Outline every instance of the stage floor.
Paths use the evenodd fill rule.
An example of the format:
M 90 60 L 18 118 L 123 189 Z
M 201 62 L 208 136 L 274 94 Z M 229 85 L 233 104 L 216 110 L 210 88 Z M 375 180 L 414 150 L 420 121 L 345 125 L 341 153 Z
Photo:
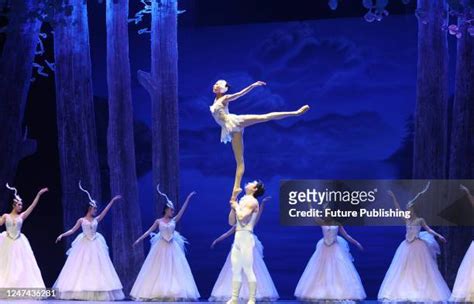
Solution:
M 0 303 L 5 304 L 44 304 L 48 303 L 63 304 L 96 304 L 113 303 L 126 304 L 155 303 L 161 303 L 172 304 L 170 303 L 182 304 L 191 303 L 189 304 L 212 303 L 225 303 L 223 302 L 210 302 L 206 301 L 192 302 L 150 302 L 128 301 L 129 300 L 121 301 L 76 301 L 54 300 L 0 300 Z M 290 304 L 313 303 L 348 303 L 367 304 L 372 303 L 370 304 L 380 303 L 377 301 L 364 301 L 356 302 L 346 301 L 332 302 L 328 301 L 318 302 L 301 302 L 294 300 L 282 300 L 275 302 L 256 302 L 259 303 L 275 303 Z M 239 302 L 239 304 L 247 304 L 244 302 Z

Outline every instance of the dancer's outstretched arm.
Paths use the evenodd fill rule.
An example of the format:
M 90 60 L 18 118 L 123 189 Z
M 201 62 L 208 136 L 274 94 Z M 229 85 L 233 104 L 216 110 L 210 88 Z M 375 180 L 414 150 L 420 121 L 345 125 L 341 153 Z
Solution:
M 469 200 L 473 206 L 474 208 L 474 196 L 471 194 L 469 189 L 465 186 L 461 184 L 460 187 L 460 189 L 464 191 L 467 195 L 469 199 Z
M 159 227 L 159 219 L 157 219 L 149 229 L 133 243 L 133 246 L 137 245 L 140 242 L 144 239 Z
M 1 217 L 0 215 L 0 226 L 3 226 L 5 222 L 5 215 L 4 213 Z
M 228 216 L 228 222 L 230 226 L 232 226 L 236 225 L 236 215 L 235 210 L 231 208 Z
M 236 226 L 233 226 L 226 232 L 213 241 L 213 243 L 211 245 L 211 249 L 213 249 L 218 242 L 220 242 L 230 236 L 235 233 L 236 229 Z
M 245 88 L 237 93 L 224 95 L 224 102 L 228 102 L 233 101 L 245 95 L 251 91 L 253 89 L 260 86 L 266 85 L 266 83 L 262 81 L 258 81 L 254 83 Z
M 402 209 L 396 196 L 390 189 L 387 193 L 392 198 L 395 208 L 399 210 L 405 210 L 403 209 Z
M 256 202 L 252 202 L 248 204 L 243 207 L 239 206 L 239 205 L 236 200 L 233 200 L 229 203 L 231 203 L 231 208 L 235 210 L 235 214 L 238 220 L 241 221 L 247 221 L 252 214 L 252 213 L 256 211 L 258 212 L 258 203 Z
M 356 246 L 362 251 L 364 249 L 362 245 L 356 240 L 349 235 L 346 231 L 343 226 L 340 226 L 339 229 L 340 234 L 348 241 Z
M 427 225 L 425 220 L 423 219 L 422 218 L 421 223 L 422 227 L 429 233 L 436 237 L 441 241 L 444 243 L 448 242 L 447 241 L 443 236 L 432 229 Z
M 31 205 L 23 212 L 20 215 L 24 221 L 28 216 L 29 216 L 38 203 L 41 196 L 43 194 L 48 191 L 48 188 L 42 188 L 37 194 Z
M 264 198 L 263 198 L 260 204 L 256 219 L 255 226 L 257 225 L 263 212 L 264 207 L 266 202 L 270 200 L 271 198 L 272 197 L 268 196 Z
M 186 209 L 192 196 L 193 196 L 197 193 L 194 191 L 187 196 L 187 197 L 183 205 L 176 216 L 174 218 L 175 222 L 178 222 L 180 220 Z
M 82 222 L 82 218 L 80 219 L 78 219 L 75 225 L 69 230 L 58 236 L 57 240 L 56 238 L 56 243 L 57 243 L 62 240 L 62 238 L 69 236 L 76 232 L 80 227 Z
M 96 218 L 99 223 L 106 215 L 109 211 L 113 204 L 117 201 L 122 198 L 120 195 L 118 195 L 112 198 L 112 199 L 107 205 L 97 218 Z

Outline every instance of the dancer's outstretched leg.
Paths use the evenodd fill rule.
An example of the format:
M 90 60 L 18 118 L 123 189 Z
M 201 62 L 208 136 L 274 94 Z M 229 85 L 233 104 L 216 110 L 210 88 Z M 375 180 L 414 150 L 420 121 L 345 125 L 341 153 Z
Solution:
M 243 136 L 242 132 L 233 132 L 232 135 L 232 140 L 231 142 L 236 162 L 236 170 L 234 183 L 232 195 L 231 200 L 235 200 L 242 190 L 240 186 L 243 175 L 245 170 L 244 155 L 244 149 Z
M 308 111 L 311 108 L 307 105 L 304 105 L 299 109 L 295 111 L 283 112 L 273 112 L 265 114 L 245 115 L 241 115 L 239 116 L 244 118 L 244 122 L 241 122 L 240 126 L 244 128 L 252 125 L 273 120 L 278 120 L 290 117 L 297 116 L 301 115 Z
M 233 132 L 232 135 L 232 146 L 236 163 L 236 170 L 233 191 L 231 200 L 235 200 L 238 195 L 242 190 L 240 187 L 243 176 L 245 170 L 244 153 L 243 132 Z M 297 116 L 301 115 L 308 111 L 310 107 L 306 105 L 295 111 L 283 112 L 273 112 L 265 114 L 257 115 L 240 115 L 241 118 L 244 118 L 240 125 L 243 128 L 256 124 L 266 122 L 273 120 L 278 120 L 290 117 Z

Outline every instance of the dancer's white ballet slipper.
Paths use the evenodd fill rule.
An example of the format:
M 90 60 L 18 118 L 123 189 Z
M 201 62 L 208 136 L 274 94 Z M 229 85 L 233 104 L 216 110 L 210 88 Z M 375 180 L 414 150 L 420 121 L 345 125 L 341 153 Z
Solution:
M 242 282 L 238 281 L 233 281 L 232 284 L 232 298 L 225 303 L 228 304 L 238 304 L 238 300 L 240 292 L 241 286 L 242 286 Z
M 249 298 L 247 304 L 255 304 L 256 302 L 256 298 L 257 282 L 248 282 L 249 290 Z
M 305 105 L 303 106 L 299 109 L 297 111 L 299 115 L 303 114 L 309 110 L 310 108 L 310 106 L 309 105 Z

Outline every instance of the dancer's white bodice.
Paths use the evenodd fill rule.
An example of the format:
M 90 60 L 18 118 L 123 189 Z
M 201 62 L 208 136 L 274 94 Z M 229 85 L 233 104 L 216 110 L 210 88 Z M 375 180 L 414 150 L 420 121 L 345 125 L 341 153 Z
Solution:
M 83 233 L 86 238 L 90 240 L 94 240 L 96 237 L 98 222 L 96 218 L 95 218 L 91 221 L 85 218 L 83 218 L 81 225 Z
M 159 229 L 160 235 L 163 239 L 169 242 L 173 239 L 174 234 L 176 226 L 176 223 L 174 219 L 172 219 L 167 223 L 161 220 L 159 225 Z
M 216 122 L 221 126 L 225 126 L 225 123 L 227 115 L 229 114 L 228 103 L 224 104 L 220 101 L 219 100 L 215 100 L 213 105 L 210 108 L 211 113 Z
M 15 218 L 11 217 L 11 215 L 7 214 L 5 223 L 7 236 L 12 239 L 18 239 L 21 233 L 21 231 L 23 220 L 19 215 Z
M 322 228 L 324 243 L 328 246 L 332 245 L 337 239 L 339 226 L 323 226 L 320 228 Z
M 257 217 L 257 213 L 253 212 L 249 219 L 245 221 L 240 221 L 237 217 L 236 231 L 246 231 L 253 232 L 256 222 Z M 239 206 L 243 208 L 247 203 L 257 200 L 252 196 L 250 195 L 244 195 L 239 201 Z
M 420 218 L 418 218 L 414 220 L 414 221 L 406 223 L 406 237 L 405 237 L 408 242 L 411 242 L 418 238 L 419 238 L 420 233 L 421 229 L 421 223 L 422 219 Z

